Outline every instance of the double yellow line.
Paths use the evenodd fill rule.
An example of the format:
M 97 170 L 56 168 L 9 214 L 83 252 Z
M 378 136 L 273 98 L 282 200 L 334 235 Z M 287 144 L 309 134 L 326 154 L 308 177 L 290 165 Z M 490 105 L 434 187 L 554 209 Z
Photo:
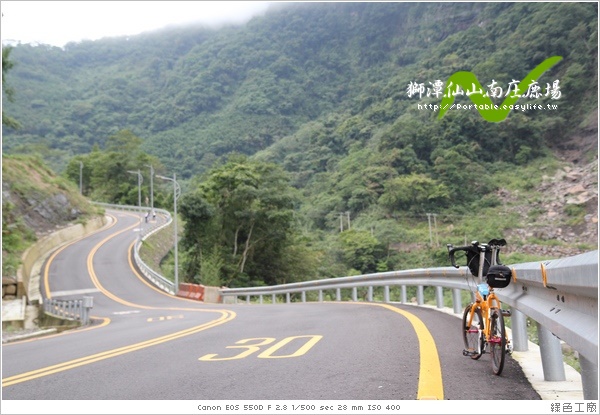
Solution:
M 197 333 L 233 320 L 236 316 L 235 312 L 227 310 L 191 309 L 181 308 L 164 308 L 170 310 L 185 310 L 197 312 L 214 312 L 222 314 L 219 318 L 197 326 L 171 334 L 111 350 L 80 358 L 2 379 L 2 387 L 6 387 L 56 373 L 139 350 Z M 158 308 L 131 303 L 116 296 L 104 288 L 98 279 L 93 266 L 93 258 L 99 248 L 109 240 L 124 232 L 132 229 L 139 224 L 135 224 L 105 238 L 92 248 L 87 258 L 87 266 L 90 277 L 96 288 L 108 297 L 121 304 L 132 307 L 146 309 L 156 309 Z M 69 246 L 83 238 L 59 248 L 49 259 L 44 270 L 44 282 L 47 298 L 51 297 L 48 278 L 50 264 L 59 253 Z M 144 280 L 135 269 L 131 261 L 131 252 L 134 242 L 128 248 L 129 266 L 138 278 L 150 287 L 163 294 L 167 294 L 153 287 Z M 99 327 L 106 326 L 111 320 L 104 317 L 104 322 Z M 116 224 L 117 220 L 113 215 L 113 224 L 103 230 L 108 229 Z
M 235 318 L 235 313 L 223 310 L 220 318 L 198 326 L 171 334 L 146 341 L 96 354 L 73 360 L 55 365 L 32 371 L 2 379 L 2 387 L 6 387 L 56 373 L 72 369 L 81 366 L 107 359 L 153 346 L 193 334 L 200 332 L 227 322 Z

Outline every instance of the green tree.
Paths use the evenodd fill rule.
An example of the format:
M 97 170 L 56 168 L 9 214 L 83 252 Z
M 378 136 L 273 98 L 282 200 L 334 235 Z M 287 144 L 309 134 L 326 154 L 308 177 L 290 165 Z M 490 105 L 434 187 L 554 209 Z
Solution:
M 423 174 L 411 174 L 394 178 L 385 183 L 385 191 L 379 199 L 379 203 L 391 212 L 403 210 L 422 212 L 435 206 L 443 206 L 449 201 L 449 192 L 447 186 Z
M 2 89 L 4 94 L 9 102 L 14 102 L 14 89 L 6 84 L 6 76 L 7 72 L 13 69 L 14 63 L 9 56 L 11 52 L 12 48 L 10 47 L 2 47 Z M 20 124 L 14 119 L 5 114 L 3 106 L 2 113 L 2 125 L 15 129 L 19 128 Z
M 349 268 L 359 271 L 361 273 L 372 273 L 381 271 L 381 267 L 380 263 L 385 259 L 385 247 L 373 236 L 369 232 L 352 229 L 339 233 L 339 238 L 343 255 L 343 259 Z
M 448 200 L 459 205 L 463 205 L 475 201 L 481 196 L 493 190 L 493 186 L 490 182 L 484 168 L 479 164 L 470 160 L 465 155 L 461 154 L 459 148 L 457 147 L 447 150 L 442 150 L 435 153 L 434 172 L 438 180 L 444 184 L 448 190 Z
M 191 253 L 187 258 L 188 279 L 193 279 L 197 273 L 202 277 L 203 252 L 211 252 L 211 264 L 222 262 L 220 279 L 227 285 L 237 286 L 245 284 L 273 284 L 287 278 L 285 262 L 286 250 L 291 244 L 293 232 L 293 206 L 295 198 L 289 183 L 289 179 L 279 167 L 273 164 L 261 162 L 254 162 L 243 156 L 232 156 L 225 164 L 210 171 L 207 176 L 194 193 L 183 198 L 181 212 L 183 217 L 188 225 L 182 242 Z M 218 255 L 215 247 L 219 248 Z
M 149 165 L 152 165 L 156 173 L 164 171 L 164 166 L 157 158 L 146 153 L 141 149 L 142 139 L 128 130 L 122 130 L 110 136 L 107 140 L 106 150 L 102 150 L 96 145 L 91 153 L 72 158 L 67 165 L 63 174 L 79 186 L 81 162 L 83 167 L 81 171 L 82 175 L 83 193 L 93 200 L 109 203 L 138 205 L 138 175 L 129 173 L 140 171 L 143 178 L 141 193 L 143 206 L 150 193 Z M 155 185 L 155 207 L 162 207 L 160 201 L 164 200 L 159 187 Z

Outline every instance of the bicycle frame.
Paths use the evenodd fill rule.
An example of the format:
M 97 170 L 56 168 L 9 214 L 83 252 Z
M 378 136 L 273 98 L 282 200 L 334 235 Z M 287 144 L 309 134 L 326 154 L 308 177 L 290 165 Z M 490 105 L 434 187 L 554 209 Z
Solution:
M 496 308 L 501 311 L 501 302 L 496 296 L 493 288 L 486 285 L 489 291 L 489 292 L 485 297 L 481 294 L 480 285 L 483 284 L 483 272 L 485 261 L 485 253 L 488 246 L 485 244 L 481 244 L 479 250 L 479 259 L 478 282 L 477 290 L 475 292 L 475 307 L 471 307 L 469 315 L 468 324 L 470 327 L 472 324 L 474 315 L 477 309 L 481 310 L 484 326 L 483 334 L 486 342 L 491 342 L 490 333 L 490 310 Z M 491 257 L 491 265 L 497 265 L 498 246 L 493 245 L 490 246 L 492 254 Z
M 505 353 L 510 353 L 509 340 L 505 329 L 504 316 L 510 316 L 510 312 L 502 310 L 502 304 L 495 294 L 494 289 L 497 285 L 496 281 L 490 285 L 490 269 L 494 268 L 495 278 L 499 269 L 506 268 L 500 264 L 498 256 L 501 247 L 506 245 L 506 241 L 502 239 L 492 239 L 487 245 L 474 241 L 468 246 L 455 247 L 451 244 L 447 244 L 450 259 L 453 266 L 459 268 L 455 261 L 454 252 L 464 250 L 467 254 L 467 264 L 473 276 L 478 279 L 473 302 L 465 307 L 462 320 L 463 340 L 465 344 L 463 355 L 475 360 L 479 359 L 483 353 L 490 353 L 492 358 L 492 367 L 495 375 L 500 375 L 503 369 L 505 358 Z M 484 283 L 484 273 L 486 279 Z
M 474 307 L 471 307 L 469 315 L 468 324 L 469 328 L 473 322 L 473 318 L 477 309 L 480 309 L 482 314 L 484 330 L 483 331 L 484 338 L 487 344 L 498 340 L 496 339 L 492 339 L 490 333 L 490 328 L 491 326 L 490 321 L 491 317 L 490 312 L 493 309 L 501 310 L 501 303 L 494 293 L 493 288 L 489 288 L 489 294 L 485 296 L 486 298 L 481 294 L 479 288 L 475 293 L 475 297 Z

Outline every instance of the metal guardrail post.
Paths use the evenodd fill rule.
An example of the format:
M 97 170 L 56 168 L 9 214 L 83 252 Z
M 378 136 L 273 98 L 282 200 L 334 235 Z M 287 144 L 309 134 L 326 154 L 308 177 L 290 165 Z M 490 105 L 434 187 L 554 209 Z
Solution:
M 513 351 L 527 351 L 528 349 L 527 316 L 515 308 L 511 307 L 510 309 L 511 313 L 511 323 L 512 339 Z
M 385 285 L 387 286 L 384 286 L 384 301 L 385 303 L 389 303 L 390 301 L 390 289 L 389 285 Z
M 419 305 L 423 305 L 424 303 L 424 287 L 421 285 L 420 284 L 417 288 L 417 304 Z
M 134 245 L 134 260 L 141 271 L 154 285 L 164 291 L 173 295 L 177 295 L 177 290 L 174 283 L 153 270 L 140 259 L 139 252 L 141 242 L 160 230 L 170 225 L 173 220 L 170 213 L 168 211 L 161 209 L 155 209 L 154 212 L 158 212 L 167 217 L 169 219 L 163 224 L 156 223 L 150 226 L 141 224 L 140 229 L 138 242 Z M 110 209 L 116 209 L 128 211 L 144 211 L 151 213 L 153 209 L 149 207 L 144 207 L 121 205 L 117 205 L 98 202 L 91 202 L 94 204 Z
M 288 305 L 291 301 L 291 296 L 289 292 L 287 293 L 286 294 L 286 303 L 288 303 Z
M 274 294 L 272 294 L 272 304 L 276 304 L 276 295 Z
M 402 285 L 401 288 L 401 302 L 402 304 L 406 304 L 407 302 L 407 287 L 404 285 Z
M 341 290 L 342 289 L 338 288 L 336 290 L 336 301 L 341 301 Z
M 302 291 L 301 296 L 301 300 L 304 304 L 306 301 L 306 291 Z
M 550 331 L 537 322 L 539 343 L 544 376 L 544 380 L 549 381 L 564 381 L 566 377 L 563 364 L 563 360 L 560 340 Z
M 591 362 L 584 356 L 580 354 L 579 359 L 581 369 L 581 373 L 583 392 L 584 399 L 589 400 L 598 400 L 598 366 Z
M 368 289 L 368 293 L 367 300 L 370 302 L 374 301 L 373 300 L 373 286 L 369 286 Z
M 355 303 L 356 302 L 358 301 L 357 288 L 358 287 L 353 287 L 352 290 L 352 299 Z
M 436 307 L 440 309 L 444 307 L 443 296 L 443 288 L 438 286 L 435 287 L 436 297 Z
M 87 325 L 89 324 L 89 319 L 90 311 L 93 307 L 93 297 L 89 296 L 85 296 L 83 297 L 82 306 L 82 324 Z
M 597 399 L 598 369 L 598 250 L 571 257 L 548 261 L 516 264 L 512 266 L 514 284 L 498 290 L 497 294 L 502 303 L 512 308 L 513 351 L 527 351 L 527 317 L 538 323 L 539 341 L 545 381 L 563 380 L 565 375 L 559 338 L 578 352 L 581 366 L 581 375 L 584 386 L 585 399 Z M 423 288 L 427 286 L 436 287 L 436 296 L 439 303 L 440 289 L 447 288 L 453 290 L 453 303 L 455 315 L 462 312 L 462 290 L 467 290 L 473 302 L 475 297 L 469 280 L 470 276 L 467 270 L 458 270 L 448 267 L 429 269 L 413 269 L 318 280 L 264 287 L 253 287 L 223 290 L 221 294 L 231 296 L 269 294 L 274 296 L 297 292 L 319 291 L 319 301 L 323 301 L 323 290 L 351 288 L 353 300 L 357 301 L 357 290 L 367 288 L 372 295 L 373 286 L 401 286 L 402 303 L 406 303 L 406 286 L 417 287 L 417 303 L 421 306 L 424 302 Z M 551 333 L 546 327 L 552 327 Z
M 43 302 L 43 308 L 45 313 L 58 318 L 74 321 L 79 321 L 84 325 L 89 324 L 89 311 L 92 307 L 93 303 L 93 297 L 84 297 L 83 299 L 73 300 L 47 299 Z
M 453 308 L 453 312 L 456 314 L 461 314 L 463 310 L 462 303 L 461 289 L 452 289 Z

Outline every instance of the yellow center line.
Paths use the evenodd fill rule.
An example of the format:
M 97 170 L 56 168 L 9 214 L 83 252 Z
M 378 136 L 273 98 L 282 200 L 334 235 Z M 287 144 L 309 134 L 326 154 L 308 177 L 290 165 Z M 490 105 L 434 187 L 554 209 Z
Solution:
M 51 299 L 52 298 L 50 290 L 49 279 L 49 269 L 52 262 L 58 254 L 68 247 L 84 239 L 102 231 L 107 230 L 115 226 L 117 222 L 115 217 L 111 215 L 106 215 L 112 219 L 112 223 L 97 230 L 87 235 L 85 235 L 70 242 L 55 250 L 49 258 L 44 268 L 44 276 L 43 278 L 45 294 L 47 299 Z
M 416 333 L 419 342 L 420 364 L 417 400 L 443 400 L 444 398 L 442 374 L 440 361 L 434 339 L 424 323 L 415 315 L 388 304 L 356 302 L 347 304 L 357 304 L 377 306 L 383 307 L 402 315 L 411 323 Z
M 198 309 L 175 307 L 151 307 L 133 303 L 120 298 L 104 288 L 100 282 L 93 267 L 93 259 L 99 248 L 111 239 L 139 225 L 135 224 L 105 238 L 93 247 L 87 258 L 87 266 L 90 277 L 96 288 L 108 297 L 121 304 L 136 308 L 157 310 L 161 309 L 170 310 L 181 310 L 197 312 L 212 312 L 222 314 L 219 318 L 185 330 L 145 341 L 80 358 L 2 379 L 2 387 L 9 386 L 92 363 L 132 352 L 190 335 L 215 327 L 230 321 L 236 317 L 236 313 L 230 310 Z M 49 258 L 46 268 L 44 281 L 46 285 L 47 292 L 49 295 L 48 272 L 51 263 L 59 252 L 63 250 L 66 245 Z M 133 243 L 128 248 L 128 259 L 130 267 L 138 278 L 142 279 L 133 266 L 130 255 Z M 109 323 L 111 319 L 104 319 L 103 327 Z M 110 227 L 115 226 L 117 219 L 113 216 L 114 222 Z M 56 336 L 46 336 L 45 339 Z
M 52 374 L 68 370 L 95 362 L 115 357 L 121 355 L 153 346 L 196 333 L 225 323 L 235 318 L 235 313 L 231 313 L 224 309 L 221 317 L 215 320 L 182 331 L 130 345 L 115 349 L 76 359 L 55 365 L 2 379 L 2 387 L 9 386 L 38 378 Z

